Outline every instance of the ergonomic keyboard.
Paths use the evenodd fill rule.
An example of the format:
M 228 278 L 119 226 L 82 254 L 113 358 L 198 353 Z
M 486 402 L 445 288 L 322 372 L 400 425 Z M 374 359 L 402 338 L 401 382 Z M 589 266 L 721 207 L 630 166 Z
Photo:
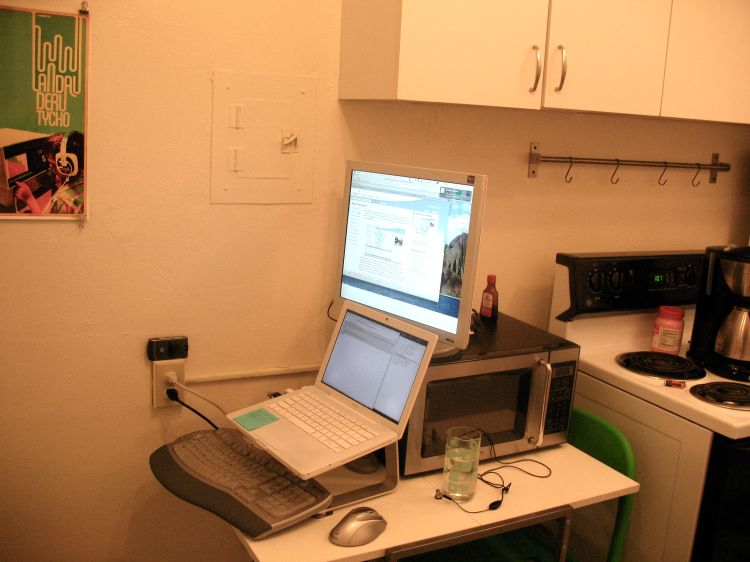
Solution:
M 156 450 L 149 459 L 151 469 L 156 478 L 165 488 L 182 499 L 212 512 L 253 538 L 260 539 L 305 519 L 325 509 L 332 501 L 332 494 L 313 479 L 301 480 L 270 455 L 249 445 L 238 430 L 225 428 L 214 430 L 201 430 L 184 435 Z

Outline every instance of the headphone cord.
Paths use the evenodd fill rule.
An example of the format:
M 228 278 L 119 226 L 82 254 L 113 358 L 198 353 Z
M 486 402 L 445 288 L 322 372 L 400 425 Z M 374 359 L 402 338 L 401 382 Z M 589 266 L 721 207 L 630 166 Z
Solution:
M 468 510 L 465 508 L 453 498 L 445 494 L 438 488 L 435 493 L 435 499 L 448 499 L 466 513 L 475 514 L 498 509 L 502 504 L 505 494 L 509 492 L 512 482 L 506 483 L 499 471 L 503 469 L 514 469 L 535 478 L 547 478 L 551 476 L 552 470 L 549 466 L 535 459 L 525 458 L 517 459 L 513 461 L 504 461 L 500 459 L 496 453 L 494 442 L 486 431 L 480 428 L 478 429 L 485 437 L 490 445 L 491 456 L 489 460 L 500 463 L 500 466 L 492 468 L 477 474 L 477 479 L 483 483 L 491 487 L 499 490 L 501 495 L 499 499 L 490 503 L 487 508 L 479 510 Z M 544 473 L 537 473 L 517 465 L 526 462 L 536 464 L 544 469 Z

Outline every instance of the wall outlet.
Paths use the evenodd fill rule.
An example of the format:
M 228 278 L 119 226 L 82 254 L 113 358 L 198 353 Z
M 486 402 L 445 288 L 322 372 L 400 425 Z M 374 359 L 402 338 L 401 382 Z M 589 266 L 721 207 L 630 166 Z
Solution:
M 166 390 L 174 387 L 165 381 L 165 377 L 168 373 L 172 373 L 177 381 L 183 385 L 185 382 L 185 359 L 174 359 L 168 360 L 152 361 L 152 404 L 154 408 L 179 405 L 178 403 L 170 400 L 166 395 Z M 178 389 L 178 393 L 181 395 L 182 391 Z

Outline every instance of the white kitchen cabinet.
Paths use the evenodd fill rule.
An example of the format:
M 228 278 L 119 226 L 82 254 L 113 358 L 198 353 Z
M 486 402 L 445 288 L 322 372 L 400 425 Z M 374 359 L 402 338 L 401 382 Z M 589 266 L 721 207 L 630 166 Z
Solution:
M 391 99 L 539 109 L 541 105 L 542 78 L 549 0 L 345 0 L 342 4 L 342 19 L 339 97 L 343 99 Z
M 342 0 L 339 94 L 340 99 L 373 99 L 436 102 L 535 109 L 549 108 L 750 123 L 750 44 L 746 38 L 750 13 L 750 0 L 545 0 Z
M 664 85 L 664 92 L 661 112 L 663 116 L 741 123 L 750 123 L 750 20 L 750 3 L 746 0 L 725 0 L 708 2 L 704 0 L 674 0 Z
M 547 68 L 543 103 L 544 107 L 644 115 L 659 115 L 669 32 L 671 0 L 551 0 L 547 49 Z M 563 80 L 563 54 L 565 58 L 566 73 Z

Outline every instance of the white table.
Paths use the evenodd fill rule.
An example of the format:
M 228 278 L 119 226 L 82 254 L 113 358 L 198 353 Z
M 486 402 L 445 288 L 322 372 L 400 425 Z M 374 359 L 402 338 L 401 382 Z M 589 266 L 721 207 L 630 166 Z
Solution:
M 372 542 L 358 547 L 340 547 L 328 541 L 328 533 L 352 507 L 345 507 L 324 518 L 314 518 L 261 540 L 254 540 L 238 531 L 239 538 L 254 560 L 261 562 L 286 562 L 293 560 L 312 562 L 352 562 L 388 557 L 393 560 L 402 555 L 415 553 L 420 550 L 411 547 L 422 545 L 422 550 L 440 548 L 446 541 L 454 543 L 536 523 L 538 518 L 549 519 L 563 517 L 571 510 L 637 492 L 640 485 L 568 444 L 514 457 L 537 459 L 552 468 L 552 476 L 544 479 L 532 477 L 511 469 L 501 471 L 506 483 L 513 483 L 499 510 L 468 515 L 450 501 L 434 499 L 435 490 L 440 487 L 442 474 L 438 472 L 402 479 L 392 493 L 361 502 L 378 511 L 388 522 L 386 530 Z M 469 510 L 483 509 L 500 496 L 499 491 L 478 482 L 476 496 L 464 506 Z M 480 472 L 498 464 L 487 461 L 480 466 Z M 530 470 L 540 470 L 532 463 L 525 463 Z

